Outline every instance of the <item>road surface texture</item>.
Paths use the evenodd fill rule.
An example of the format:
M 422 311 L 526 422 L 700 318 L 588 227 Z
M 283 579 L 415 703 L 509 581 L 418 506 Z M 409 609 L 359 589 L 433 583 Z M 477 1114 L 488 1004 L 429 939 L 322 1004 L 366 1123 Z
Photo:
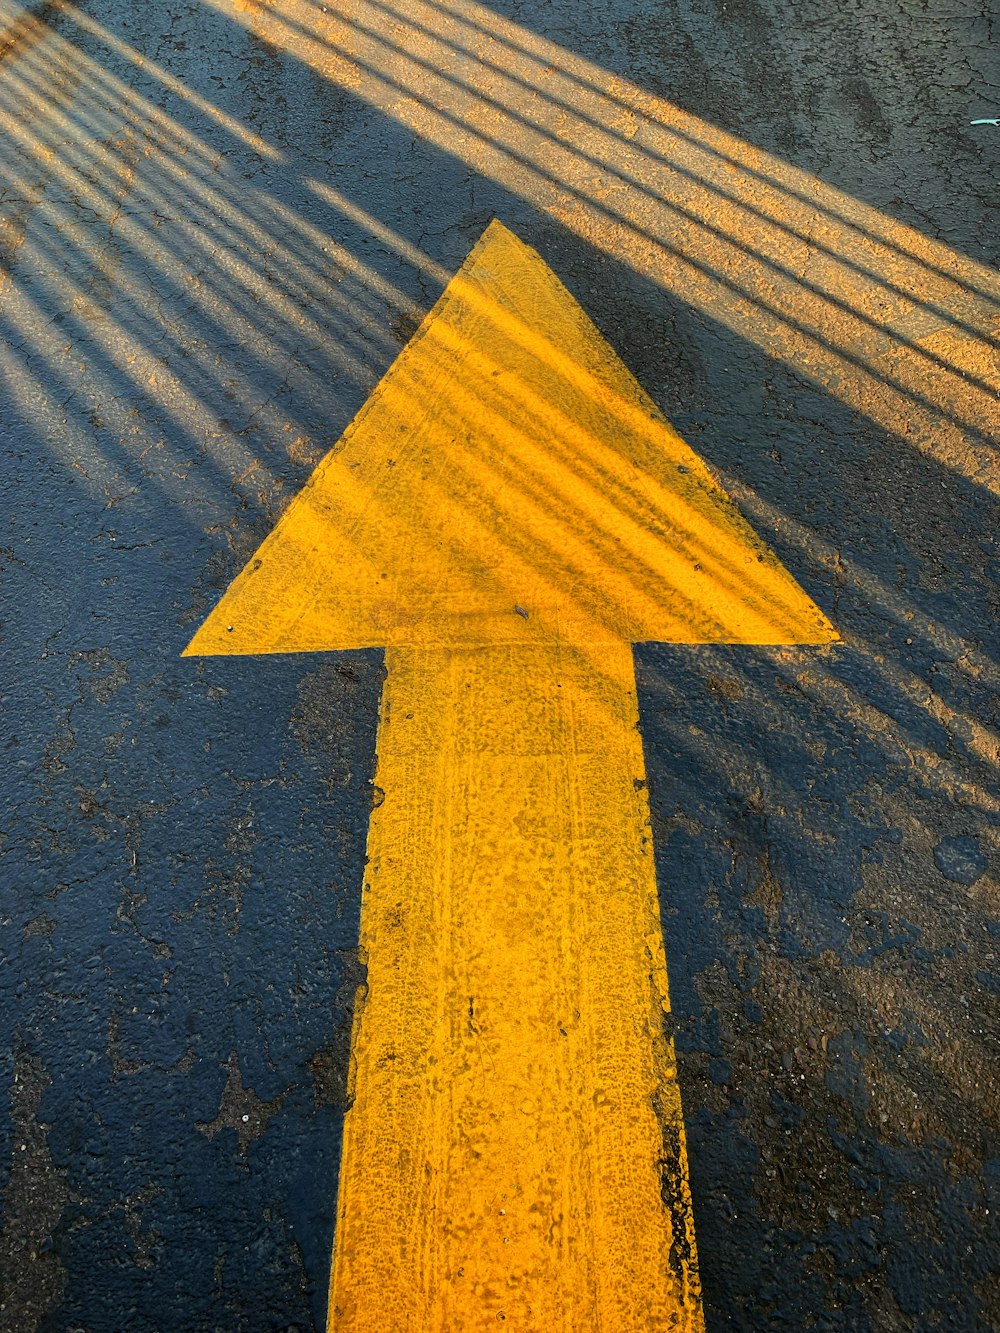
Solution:
M 381 651 L 182 658 L 192 636 L 361 407 L 494 217 L 540 254 L 843 640 L 820 648 L 641 643 L 635 669 L 707 1330 L 985 1333 L 1000 1326 L 1000 866 L 998 558 L 996 175 L 1000 108 L 996 18 L 986 0 L 725 0 L 536 1 L 412 0 L 53 0 L 31 6 L 0 0 L 0 660 L 5 766 L 0 808 L 0 1329 L 5 1333 L 323 1330 L 344 1116 L 350 1103 L 352 1011 L 367 982 L 359 919 L 384 669 Z

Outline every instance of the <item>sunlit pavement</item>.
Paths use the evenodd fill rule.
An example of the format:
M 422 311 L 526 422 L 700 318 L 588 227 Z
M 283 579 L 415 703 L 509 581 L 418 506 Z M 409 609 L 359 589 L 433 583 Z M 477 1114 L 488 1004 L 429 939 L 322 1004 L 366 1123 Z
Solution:
M 495 217 L 538 253 L 840 638 L 630 632 L 648 796 L 706 1330 L 988 1330 L 1000 1326 L 998 727 L 997 225 L 988 203 L 997 168 L 997 102 L 995 36 L 984 0 L 958 0 L 939 16 L 897 0 L 852 7 L 778 0 L 484 6 L 464 0 L 215 0 L 144 6 L 107 0 L 0 6 L 0 567 L 5 768 L 0 849 L 2 1076 L 0 1331 L 325 1329 L 345 1111 L 355 1095 L 352 1032 L 369 980 L 359 921 L 370 815 L 388 795 L 375 781 L 386 636 L 182 657 L 199 628 L 369 396 Z M 494 1291 L 441 1327 L 478 1329 Z M 623 579 L 647 556 L 641 532 L 619 550 Z M 514 1298 L 506 1328 L 550 1330 Z M 420 1034 L 420 996 L 396 1011 L 401 1031 Z M 525 481 L 513 473 L 489 484 L 510 508 Z M 378 1328 L 424 1327 L 388 1308 Z

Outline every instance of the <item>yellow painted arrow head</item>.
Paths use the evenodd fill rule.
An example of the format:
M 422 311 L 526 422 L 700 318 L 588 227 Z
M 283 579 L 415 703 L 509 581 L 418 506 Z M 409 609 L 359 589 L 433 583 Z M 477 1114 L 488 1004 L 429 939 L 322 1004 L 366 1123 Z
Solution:
M 420 644 L 455 645 L 562 640 L 579 645 L 615 641 L 822 643 L 838 638 L 829 622 L 750 528 L 692 450 L 682 441 L 542 259 L 497 221 L 493 222 L 369 400 L 190 643 L 187 654 L 252 654 Z

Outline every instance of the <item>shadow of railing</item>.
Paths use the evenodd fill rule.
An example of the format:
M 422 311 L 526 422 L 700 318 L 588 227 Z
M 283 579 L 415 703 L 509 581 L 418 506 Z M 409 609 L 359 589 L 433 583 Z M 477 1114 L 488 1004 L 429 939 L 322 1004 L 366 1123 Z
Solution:
M 560 222 L 782 359 L 890 430 L 898 431 L 985 485 L 995 488 L 993 343 L 998 288 L 991 272 L 739 141 L 600 71 L 475 5 L 390 7 L 379 0 L 352 9 L 303 1 L 279 7 L 255 1 L 240 6 L 242 21 L 472 167 L 555 215 Z

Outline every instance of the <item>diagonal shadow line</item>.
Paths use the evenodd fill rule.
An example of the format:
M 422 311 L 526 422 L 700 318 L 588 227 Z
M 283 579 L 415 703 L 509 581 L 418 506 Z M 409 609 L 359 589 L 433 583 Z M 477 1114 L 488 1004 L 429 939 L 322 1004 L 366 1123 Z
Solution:
M 892 594 L 888 584 L 860 562 L 852 558 L 845 562 L 852 571 L 852 581 L 858 592 L 869 603 L 877 605 L 880 616 L 926 648 L 936 647 L 943 650 L 952 661 L 957 661 L 970 642 L 951 626 L 946 629 L 932 623 L 929 618 L 918 626 L 910 617 L 913 613 L 910 607 Z M 757 533 L 771 532 L 770 545 L 775 548 L 782 545 L 780 526 L 790 527 L 791 533 L 783 539 L 786 545 L 790 539 L 804 554 L 805 559 L 815 564 L 828 564 L 831 558 L 840 556 L 840 551 L 832 540 L 822 538 L 814 531 L 806 531 L 801 523 L 788 514 L 780 511 L 758 491 L 752 491 L 752 499 L 741 498 L 741 508 L 749 508 L 751 525 Z M 990 647 L 977 643 L 977 653 L 992 667 L 997 666 L 997 656 Z M 832 592 L 831 620 L 838 625 L 843 623 L 839 614 L 839 594 L 835 586 Z M 911 674 L 910 683 L 926 685 L 918 676 Z M 723 481 L 729 490 L 729 483 L 723 474 Z
M 767 257 L 761 252 L 752 252 L 723 229 L 682 205 L 650 194 L 639 177 L 627 174 L 604 159 L 585 154 L 536 122 L 529 119 L 506 104 L 479 92 L 473 85 L 467 84 L 389 41 L 376 31 L 352 19 L 352 26 L 434 76 L 464 92 L 474 93 L 483 101 L 493 106 L 503 115 L 550 142 L 558 148 L 618 179 L 624 185 L 633 187 L 661 206 L 677 212 L 723 242 L 755 255 L 759 262 L 800 287 L 807 290 L 879 333 L 910 349 L 950 374 L 958 376 L 991 394 L 994 388 L 963 372 L 916 341 L 900 335 L 833 294 L 797 275 L 778 261 Z M 828 255 L 844 267 L 868 277 L 884 290 L 896 290 L 883 279 L 867 274 L 855 264 L 813 240 L 802 237 L 786 226 L 749 205 L 723 192 L 692 170 L 667 161 L 668 167 L 701 188 L 717 195 L 775 229 L 785 231 Z M 283 25 L 295 28 L 314 43 L 326 44 L 324 40 L 293 20 L 281 15 L 263 0 L 258 0 L 262 8 L 269 8 Z M 942 314 L 946 322 L 991 345 L 997 345 L 980 330 L 963 322 L 953 314 Z M 463 48 L 452 45 L 431 30 L 420 29 L 420 25 L 413 23 L 416 28 L 459 56 L 469 57 L 470 53 Z M 905 292 L 900 294 L 912 305 L 922 306 L 932 313 L 941 314 L 937 309 L 922 302 L 919 298 Z M 373 8 L 382 8 L 387 15 L 398 18 L 397 14 L 375 0 L 365 0 Z M 439 114 L 445 114 L 439 104 L 433 108 Z M 514 77 L 500 70 L 507 79 Z M 633 152 L 631 145 L 622 145 Z M 363 61 L 355 61 L 367 68 Z M 639 151 L 647 153 L 643 146 Z
M 740 171 L 802 203 L 811 211 L 817 211 L 863 238 L 895 252 L 900 258 L 925 268 L 957 287 L 960 292 L 971 291 L 994 304 L 998 298 L 995 288 L 987 290 L 969 282 L 960 282 L 953 274 L 922 256 L 903 249 L 898 243 L 865 229 L 860 223 L 818 201 L 815 196 L 799 192 L 777 176 L 771 175 L 738 159 L 730 158 L 719 149 L 660 117 L 652 118 L 640 103 L 653 99 L 649 95 L 635 89 L 636 107 L 623 102 L 622 106 L 650 120 L 657 128 L 687 143 L 699 151 L 718 158 L 722 165 L 736 165 Z M 502 36 L 498 30 L 459 12 L 445 0 L 437 0 L 437 6 L 456 21 L 479 32 L 484 36 L 503 43 L 545 70 L 546 62 L 510 35 L 510 30 L 524 31 L 498 15 L 498 21 L 507 30 Z M 568 68 L 560 66 L 557 73 L 593 97 L 601 95 L 598 89 Z M 614 131 L 578 111 L 573 104 L 552 97 L 557 104 L 589 121 L 610 135 Z M 644 144 L 643 151 L 669 166 L 673 160 Z M 808 244 L 820 249 L 826 248 L 810 236 L 793 233 Z M 317 0 L 300 0 L 314 9 L 322 9 Z M 554 52 L 566 58 L 566 51 L 548 42 Z M 896 290 L 876 273 L 871 273 L 875 280 Z M 468 8 L 483 12 L 483 6 L 470 3 Z M 945 309 L 940 312 L 951 321 L 955 317 Z M 982 330 L 969 330 L 978 338 L 983 336 Z M 901 290 L 900 294 L 911 300 L 919 300 Z M 715 129 L 720 136 L 732 137 L 722 130 Z M 679 108 L 677 109 L 689 119 L 696 119 Z M 849 265 L 852 261 L 841 258 L 841 262 Z M 778 219 L 769 219 L 777 225 L 782 225 Z M 547 41 L 536 33 L 538 42 Z M 508 78 L 518 78 L 507 71 Z M 788 170 L 801 171 L 789 165 Z M 502 66 L 494 66 L 503 74 Z M 966 260 L 971 266 L 976 261 Z
M 217 297 L 217 301 L 245 321 L 252 321 L 259 314 L 251 303 L 255 298 L 267 297 L 274 305 L 274 317 L 281 319 L 284 313 L 275 299 L 273 285 L 269 284 L 258 292 L 246 290 L 246 301 L 234 301 L 234 288 L 231 282 L 224 286 L 199 272 L 199 282 Z M 172 278 L 169 264 L 159 263 L 159 271 L 164 277 L 157 290 L 158 299 L 171 300 L 174 296 L 198 311 L 198 317 L 210 336 L 225 336 L 231 332 L 221 320 L 218 313 L 206 309 L 201 302 Z M 67 250 L 78 256 L 80 262 L 77 266 L 81 274 L 94 266 L 95 254 L 64 235 L 53 241 L 46 235 L 45 239 L 33 238 L 33 250 L 39 254 L 49 254 L 52 261 L 63 261 Z M 142 246 L 142 237 L 149 237 L 162 252 L 176 260 L 183 258 L 177 246 L 166 243 L 144 224 L 140 216 L 133 213 L 127 215 L 129 226 L 135 230 L 140 249 L 149 256 L 149 248 Z M 84 158 L 81 164 L 72 153 L 68 172 L 64 172 L 67 188 L 82 185 L 92 194 L 101 196 L 102 192 L 85 168 L 94 164 L 92 159 Z M 354 331 L 354 326 L 344 321 L 338 345 L 345 340 L 360 350 L 366 349 L 366 343 Z M 299 286 L 297 291 L 278 292 L 276 297 L 305 298 L 314 304 L 321 294 Z M 276 333 L 273 337 L 279 345 L 301 358 L 301 347 Z M 345 312 L 350 300 L 334 288 L 327 291 L 327 299 L 335 298 L 336 304 Z M 217 271 L 219 264 L 202 240 L 200 230 L 194 241 Z M 135 295 L 119 287 L 119 295 L 125 298 L 126 305 L 140 313 Z M 93 296 L 74 281 L 72 287 L 82 301 L 94 304 Z M 317 345 L 323 341 L 325 331 L 313 321 L 311 338 Z M 162 321 L 163 335 L 180 351 L 167 321 Z M 386 351 L 394 351 L 397 345 L 386 333 L 379 337 Z M 129 327 L 136 333 L 142 332 L 139 322 L 126 321 L 119 327 Z M 360 363 L 345 360 L 344 365 L 353 373 L 357 373 Z M 110 206 L 118 203 L 113 193 L 104 192 L 103 197 Z M 50 204 L 49 211 L 57 216 L 66 209 Z M 64 276 L 71 280 L 73 267 L 64 265 Z M 147 189 L 146 195 L 155 202 L 155 194 Z M 368 287 L 360 286 L 359 295 L 368 292 Z M 225 246 L 227 239 L 224 235 L 222 241 Z
M 201 237 L 202 233 L 217 236 L 231 253 L 233 246 L 226 233 L 242 237 L 246 253 L 259 252 L 261 237 L 249 229 L 255 222 L 265 235 L 284 222 L 302 228 L 302 221 L 266 191 L 253 192 L 253 208 L 238 205 L 235 192 L 229 197 L 218 185 L 218 175 L 213 172 L 215 184 L 204 173 L 197 178 L 206 200 L 196 197 L 188 202 L 199 210 L 199 216 L 205 223 L 191 237 L 191 242 L 205 252 L 216 269 L 219 263 Z M 103 185 L 86 170 L 99 160 L 108 168 L 107 175 L 125 178 L 128 169 L 113 152 L 102 145 L 100 155 L 88 155 L 84 150 L 59 141 L 61 156 L 75 174 L 86 193 L 96 195 L 117 208 L 118 200 L 112 190 L 114 182 Z M 327 298 L 343 304 L 334 284 L 320 272 L 315 262 L 321 252 L 315 249 L 310 251 L 299 244 L 292 245 L 286 231 L 280 243 L 282 254 L 292 256 L 313 281 L 319 281 L 327 288 Z M 102 127 L 100 121 L 86 114 L 88 105 L 100 110 L 102 104 L 96 94 L 88 94 L 83 101 L 76 96 L 69 99 L 73 108 L 66 117 L 96 131 Z M 169 149 L 158 154 L 157 173 L 175 181 L 179 187 L 187 188 L 191 173 L 182 171 Z M 132 225 L 144 230 L 159 247 L 181 258 L 175 245 L 157 238 L 136 211 L 124 210 L 122 215 Z M 22 70 L 16 78 L 8 76 L 3 83 L 29 88 L 36 94 L 38 107 L 44 106 L 44 75 L 36 83 Z M 380 279 L 382 301 L 395 298 L 400 311 L 414 313 L 412 301 Z M 283 280 L 287 296 L 298 295 L 304 302 L 316 302 L 316 293 L 300 281 L 294 293 L 289 282 Z M 158 200 L 168 207 L 173 200 L 147 183 L 142 188 L 142 196 L 154 205 Z M 148 122 L 154 109 L 131 94 L 135 114 Z M 359 293 L 359 300 L 376 310 L 375 294 L 366 287 Z M 276 215 L 270 219 L 260 205 L 262 198 L 267 200 Z M 267 297 L 274 284 L 258 283 L 259 293 Z M 212 287 L 221 299 L 226 299 L 229 288 Z M 109 92 L 131 92 L 110 84 Z M 0 102 L 11 103 L 0 91 Z M 49 135 L 49 148 L 54 147 L 54 136 Z M 171 209 L 162 216 L 167 217 L 175 210 Z M 387 347 L 392 341 L 386 336 Z
M 195 390 L 226 388 L 220 380 L 212 378 L 182 344 L 170 318 L 160 317 L 158 335 L 149 333 L 149 310 L 141 305 L 141 293 L 110 274 L 103 275 L 116 286 L 113 308 L 104 309 L 100 300 L 82 284 L 95 259 L 94 252 L 74 242 L 41 242 L 33 238 L 32 253 L 48 259 L 51 268 L 58 261 L 65 261 L 61 280 L 84 306 L 102 308 L 102 319 L 112 326 L 156 345 L 157 352 L 171 348 L 186 361 L 185 380 L 196 380 Z M 344 295 L 336 304 L 342 310 L 336 341 L 330 346 L 330 329 L 314 325 L 312 334 L 306 328 L 300 341 L 290 333 L 268 330 L 268 344 L 294 356 L 297 368 L 309 373 L 327 374 L 336 366 L 363 382 L 365 363 L 348 350 L 367 351 L 369 347 L 357 330 L 357 322 L 346 319 L 348 300 Z M 212 307 L 180 286 L 164 272 L 155 292 L 157 302 L 183 298 L 185 324 L 192 334 L 216 339 L 233 339 L 233 327 L 222 319 L 228 313 L 244 327 L 254 327 L 253 290 L 245 291 L 244 300 L 236 299 L 232 284 L 223 288 L 207 277 L 199 275 L 200 283 L 213 297 Z M 88 346 L 93 344 L 93 332 L 74 311 L 58 310 L 55 316 L 40 317 L 39 326 L 71 320 Z M 371 341 L 382 344 L 381 355 L 393 353 L 399 347 L 387 334 L 375 332 Z M 32 342 L 40 354 L 44 349 L 29 328 L 20 328 L 18 342 Z M 287 322 L 279 305 L 273 308 L 268 317 L 281 325 Z M 254 354 L 263 369 L 267 367 L 266 359 Z M 252 387 L 247 378 L 248 371 L 242 375 L 246 389 Z M 20 292 L 25 299 L 29 292 L 22 286 Z M 12 331 L 18 326 L 9 318 Z
M 946 307 L 908 291 L 884 276 L 829 246 L 702 176 L 676 159 L 643 143 L 637 148 L 579 107 L 547 91 L 543 94 L 547 102 L 597 130 L 628 151 L 656 161 L 697 186 L 815 250 L 828 256 L 838 264 L 876 283 L 880 288 L 892 292 L 912 305 L 938 316 L 950 325 L 992 346 L 1000 347 L 1000 343 L 981 328 L 967 322 Z M 380 10 L 389 18 L 400 20 L 459 57 L 472 58 L 480 65 L 493 69 L 505 80 L 531 95 L 537 95 L 540 89 L 521 76 L 494 61 L 457 44 L 441 33 L 419 22 L 410 13 L 404 16 L 381 0 L 364 0 L 367 7 Z M 658 129 L 682 140 L 701 153 L 715 157 L 725 166 L 734 166 L 743 173 L 756 176 L 770 187 L 799 200 L 814 211 L 827 212 L 822 206 L 791 190 L 783 183 L 766 179 L 741 162 L 671 126 L 657 122 Z M 954 284 L 964 296 L 970 289 L 995 304 L 998 295 L 963 282 L 922 260 L 896 250 L 911 263 L 929 269 Z M 513 42 L 496 31 L 475 24 L 452 9 L 447 9 L 455 21 L 491 40 L 500 40 L 513 48 Z M 536 122 L 523 117 L 522 122 L 564 149 L 568 144 Z M 580 158 L 613 174 L 619 171 L 607 161 L 572 148 Z M 888 243 L 837 215 L 827 213 L 866 239 L 880 245 Z M 560 67 L 560 76 L 572 79 L 593 96 L 601 96 L 594 88 Z M 649 193 L 639 176 L 619 172 L 622 181 Z M 272 0 L 257 0 L 262 8 L 267 8 L 286 25 L 295 22 L 276 11 Z M 484 97 L 513 118 L 518 116 L 507 103 Z M 374 36 L 373 31 L 351 19 L 352 25 Z M 520 48 L 521 52 L 541 67 L 542 61 Z M 314 0 L 304 0 L 315 9 L 321 9 Z M 471 90 L 472 86 L 456 81 L 457 85 Z M 446 79 L 452 77 L 438 70 L 439 77 Z
M 48 38 L 52 19 L 62 12 L 64 6 L 61 0 L 47 0 L 34 10 L 24 9 L 16 19 L 0 32 L 0 64 L 10 64 L 26 55 L 34 46 Z
M 953 366 L 944 358 L 924 347 L 916 340 L 894 332 L 841 299 L 799 276 L 778 262 L 768 258 L 759 252 L 750 250 L 739 241 L 680 205 L 649 196 L 658 204 L 680 214 L 707 232 L 716 236 L 723 244 L 740 250 L 764 266 L 772 269 L 784 280 L 812 293 L 821 303 L 826 302 L 861 324 L 867 324 L 874 333 L 891 338 L 899 347 L 905 347 L 946 374 L 958 378 L 988 394 L 995 392 L 993 386 Z M 609 174 L 617 175 L 624 185 L 633 185 L 645 193 L 641 180 L 623 174 L 615 168 L 570 148 L 555 136 L 493 99 L 483 99 L 490 101 L 502 114 L 519 121 L 528 129 L 547 139 L 563 151 L 570 151 L 581 160 L 606 170 Z M 374 41 L 382 43 L 411 61 L 420 65 L 429 73 L 451 83 L 460 90 L 471 91 L 468 86 L 387 41 L 380 33 L 355 22 L 354 26 L 367 33 Z M 617 217 L 627 226 L 675 254 L 684 262 L 699 266 L 690 256 L 683 256 L 630 221 L 622 214 L 606 209 L 571 187 L 565 187 L 579 198 L 613 217 Z M 282 25 L 298 33 L 313 44 L 322 46 L 326 43 L 302 24 L 281 14 L 264 0 L 256 0 L 258 7 L 269 10 Z M 940 411 L 950 420 L 961 428 L 963 424 L 961 418 L 949 416 L 942 408 L 935 409 L 929 401 L 892 378 L 882 375 L 884 379 L 899 391 L 934 410 Z M 808 336 L 808 326 L 780 314 L 777 307 L 768 306 L 757 297 L 747 294 L 749 300 L 767 309 L 778 319 Z M 985 342 L 991 341 L 982 332 L 951 315 L 942 315 L 951 326 L 960 329 Z M 864 368 L 865 362 L 839 351 L 832 343 L 822 340 L 818 334 L 812 334 L 823 346 L 859 366 Z M 742 209 L 754 213 L 767 224 L 777 227 L 783 226 L 743 203 L 723 195 Z M 677 166 L 672 168 L 687 176 L 700 187 L 712 190 L 713 186 L 685 168 Z M 502 150 L 531 170 L 540 171 L 531 160 L 504 146 Z M 904 292 L 902 296 L 913 305 L 921 306 L 936 314 L 940 313 L 935 306 L 921 302 L 920 298 Z M 356 62 L 383 82 L 393 82 L 384 75 L 363 62 Z M 852 262 L 837 256 L 833 251 L 825 251 L 837 262 L 861 272 Z M 436 113 L 451 119 L 457 124 L 463 124 L 447 112 L 436 106 Z M 897 290 L 882 279 L 871 278 L 887 290 Z M 439 36 L 430 30 L 424 29 L 432 39 L 447 45 Z M 978 439 L 988 445 L 993 442 L 990 437 L 976 433 Z M 461 48 L 451 47 L 458 55 L 469 54 Z M 400 91 L 407 91 L 405 85 L 396 83 Z M 969 423 L 967 428 L 972 432 L 978 429 Z M 825 247 L 809 241 L 819 250 Z M 384 9 L 387 14 L 394 15 L 394 10 Z M 709 268 L 703 270 L 708 275 L 714 271 Z M 879 378 L 873 367 L 869 372 Z M 369 0 L 379 8 L 378 0 Z M 477 131 L 468 131 L 481 138 Z
M 495 474 L 511 483 L 506 489 L 515 494 L 524 492 L 524 477 L 531 474 L 537 479 L 533 491 L 537 503 L 555 518 L 564 517 L 568 507 L 578 512 L 580 530 L 588 532 L 588 542 L 603 544 L 608 566 L 616 564 L 616 543 L 594 526 L 594 521 L 573 495 L 556 493 L 540 469 L 538 458 L 532 463 L 525 448 L 541 452 L 531 441 L 545 440 L 545 456 L 552 454 L 563 466 L 564 475 L 586 483 L 590 493 L 599 500 L 615 493 L 614 502 L 623 497 L 622 512 L 629 514 L 629 522 L 657 533 L 668 514 L 651 500 L 626 487 L 619 478 L 610 483 L 593 448 L 571 449 L 570 442 L 600 446 L 600 440 L 580 427 L 559 405 L 560 395 L 554 394 L 551 401 L 542 398 L 531 386 L 522 383 L 516 393 L 496 390 L 495 374 L 502 369 L 502 361 L 489 356 L 466 356 L 461 372 L 481 388 L 472 394 L 484 405 L 492 398 L 501 400 L 503 411 L 490 414 L 495 418 L 503 417 L 524 436 L 514 457 L 507 441 L 491 431 L 488 438 L 493 447 L 492 467 Z M 687 531 L 684 539 L 689 556 L 713 563 L 719 583 L 732 590 L 743 585 L 743 570 L 716 550 L 708 547 L 693 531 Z M 626 546 L 630 559 L 655 581 L 663 578 L 640 552 Z M 475 455 L 456 438 L 455 446 L 471 460 L 466 472 L 475 484 Z M 666 497 L 672 505 L 688 506 L 684 498 L 668 493 Z M 772 603 L 754 598 L 753 605 L 763 614 Z M 552 564 L 559 564 L 560 551 L 551 547 Z M 536 360 L 547 369 L 547 358 L 536 356 Z M 689 611 L 696 603 L 687 601 Z M 442 330 L 437 337 L 449 336 Z
M 781 313 L 780 309 L 765 302 L 702 262 L 683 255 L 650 232 L 637 226 L 622 215 L 570 188 L 579 199 L 610 218 L 623 224 L 636 234 L 672 254 L 713 281 L 729 287 L 733 292 L 765 310 L 787 327 L 794 330 L 863 372 L 883 381 L 892 389 L 924 408 L 966 431 L 973 438 L 989 447 L 994 443 L 991 437 L 956 417 L 924 395 L 905 385 L 893 376 L 880 376 L 859 357 L 838 348 L 810 326 Z M 503 149 L 509 156 L 543 179 L 547 179 L 529 160 L 511 150 Z M 321 42 L 311 33 L 290 21 L 280 20 L 288 26 L 297 27 L 312 44 L 322 46 Z M 754 260 L 760 257 L 722 234 L 723 242 L 741 250 Z M 898 342 L 926 356 L 925 349 L 904 338 Z M 377 70 L 363 65 L 379 81 L 394 86 Z M 463 129 L 468 128 L 449 113 L 438 111 L 441 115 Z M 813 293 L 822 301 L 826 299 L 823 292 L 812 287 Z M 949 374 L 956 373 L 946 363 L 942 363 L 942 369 Z M 493 146 L 476 132 L 471 132 L 489 147 Z M 847 308 L 849 317 L 856 317 L 856 313 Z M 808 286 L 801 283 L 791 275 L 797 286 Z M 405 92 L 405 85 L 394 85 Z M 883 332 L 876 323 L 875 331 Z
M 586 206 L 674 257 L 758 308 L 765 311 L 779 322 L 869 377 L 884 383 L 922 408 L 956 426 L 969 437 L 991 448 L 996 445 L 993 438 L 892 376 L 880 373 L 856 354 L 836 345 L 815 328 L 797 319 L 702 261 L 684 253 L 619 212 L 588 196 L 576 187 L 559 181 L 559 188 Z M 821 301 L 840 306 L 844 313 L 885 336 L 885 329 L 839 302 L 831 301 L 822 290 L 800 280 L 788 270 L 762 257 L 717 229 L 707 226 L 697 216 L 676 205 L 657 201 L 666 207 L 716 235 L 728 246 L 776 272 L 785 281 L 809 291 Z M 518 164 L 541 180 L 552 181 L 529 158 L 509 147 L 499 147 L 462 121 L 453 113 L 428 104 L 433 114 Z M 383 85 L 409 96 L 410 88 L 365 62 L 352 58 L 353 63 Z M 896 342 L 932 362 L 937 359 L 910 340 L 893 337 Z M 938 368 L 963 381 L 967 378 L 943 361 Z M 399 48 L 399 54 L 417 64 L 424 63 Z M 303 31 L 307 39 L 317 45 L 323 45 L 320 40 Z

